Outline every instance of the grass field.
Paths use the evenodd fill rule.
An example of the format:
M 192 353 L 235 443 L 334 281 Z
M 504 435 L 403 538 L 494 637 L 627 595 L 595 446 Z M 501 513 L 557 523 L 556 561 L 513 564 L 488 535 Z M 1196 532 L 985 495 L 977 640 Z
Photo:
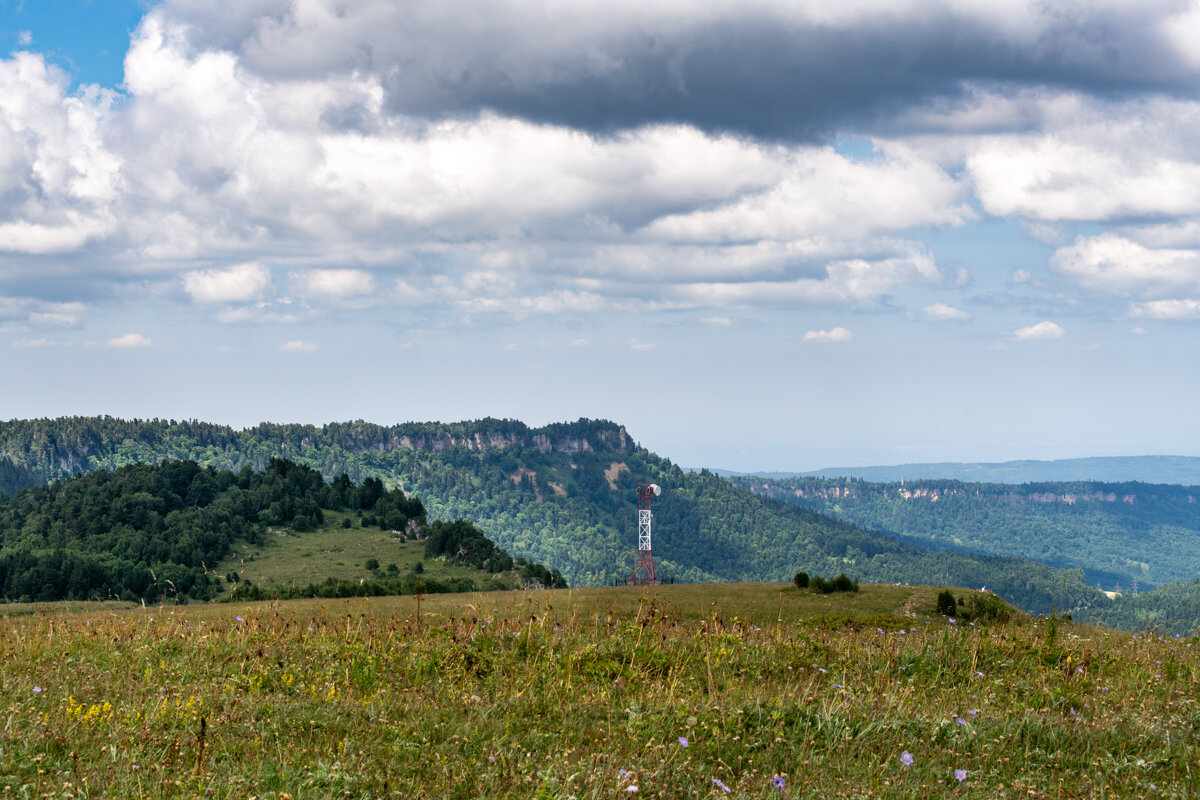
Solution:
M 395 564 L 398 574 L 408 573 L 418 562 L 422 564 L 424 575 L 433 580 L 469 578 L 481 586 L 494 577 L 474 568 L 446 563 L 435 558 L 426 558 L 424 541 L 402 541 L 393 533 L 376 527 L 362 528 L 352 514 L 353 527 L 345 529 L 339 524 L 345 515 L 326 510 L 326 525 L 320 530 L 302 533 L 283 528 L 268 529 L 264 545 L 237 543 L 232 554 L 215 567 L 215 572 L 222 576 L 236 572 L 240 578 L 265 587 L 305 586 L 332 577 L 349 581 L 369 580 L 374 576 L 365 565 L 372 557 L 380 563 L 382 575 L 388 575 L 387 566 Z M 510 576 L 503 576 L 511 583 L 516 581 Z
M 75 609 L 0 619 L 0 795 L 7 797 L 451 798 L 750 797 L 1193 797 L 1200 788 L 1200 642 L 1115 633 L 1042 618 L 973 625 L 934 614 L 936 589 L 867 585 L 859 595 L 803 595 L 789 586 L 743 584 L 619 588 L 433 596 L 413 597 L 129 609 Z

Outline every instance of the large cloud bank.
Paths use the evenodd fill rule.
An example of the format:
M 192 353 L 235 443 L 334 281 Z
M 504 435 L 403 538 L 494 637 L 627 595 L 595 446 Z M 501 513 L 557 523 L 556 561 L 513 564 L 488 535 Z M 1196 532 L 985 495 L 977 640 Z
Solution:
M 1186 319 L 1200 306 L 1200 101 L 1200 63 L 1191 44 L 1200 30 L 1200 12 L 1189 3 L 980 3 L 588 2 L 399 3 L 368 0 L 169 0 L 148 13 L 132 36 L 122 92 L 69 88 L 68 78 L 30 51 L 0 61 L 0 324 L 73 324 L 100 288 L 135 283 L 210 310 L 220 321 L 289 321 L 326 307 L 380 305 L 522 315 L 651 309 L 738 309 L 872 305 L 905 287 L 951 288 L 963 275 L 940 265 L 913 231 L 958 226 L 988 214 L 1052 227 L 1092 222 L 1103 226 L 1060 243 L 1050 265 L 1061 280 L 1134 316 Z M 848 137 L 873 149 L 857 158 L 836 143 Z M 33 272 L 63 278 L 31 284 Z

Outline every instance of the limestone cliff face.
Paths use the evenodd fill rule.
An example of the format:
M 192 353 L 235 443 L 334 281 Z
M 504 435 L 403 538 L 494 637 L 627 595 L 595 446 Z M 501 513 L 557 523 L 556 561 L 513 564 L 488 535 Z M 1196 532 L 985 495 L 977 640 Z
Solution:
M 403 448 L 441 453 L 461 446 L 474 451 L 515 447 L 531 447 L 543 453 L 555 452 L 569 454 L 603 451 L 630 452 L 633 446 L 625 428 L 616 424 L 579 432 L 556 430 L 567 426 L 550 426 L 546 428 L 504 432 L 458 432 L 447 428 L 429 432 L 395 435 L 377 446 L 381 451 Z
M 769 483 L 750 486 L 751 491 L 773 497 L 790 496 L 801 499 L 829 501 L 878 497 L 885 499 L 897 499 L 934 502 L 950 497 L 978 493 L 974 488 L 936 488 L 921 486 L 899 487 L 894 484 L 825 484 L 803 487 L 784 487 Z M 1011 491 L 995 495 L 1000 501 L 1017 504 L 1059 504 L 1072 506 L 1085 503 L 1122 503 L 1135 506 L 1140 500 L 1136 494 L 1097 490 L 1090 492 L 1056 492 L 1044 491 L 1022 492 Z M 1191 505 L 1197 502 L 1193 495 L 1187 495 L 1186 502 Z M 1157 495 L 1142 499 L 1157 500 Z

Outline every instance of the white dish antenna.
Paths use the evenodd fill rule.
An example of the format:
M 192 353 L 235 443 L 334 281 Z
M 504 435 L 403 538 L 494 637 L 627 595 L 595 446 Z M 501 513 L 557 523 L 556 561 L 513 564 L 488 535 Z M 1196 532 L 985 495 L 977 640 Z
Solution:
M 655 496 L 660 496 L 662 491 L 661 487 L 656 484 L 650 484 L 650 488 L 654 495 Z

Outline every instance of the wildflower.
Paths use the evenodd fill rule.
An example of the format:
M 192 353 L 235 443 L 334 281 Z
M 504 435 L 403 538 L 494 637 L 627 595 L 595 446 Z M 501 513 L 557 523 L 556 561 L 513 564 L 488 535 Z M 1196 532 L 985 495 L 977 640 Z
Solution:
M 836 684 L 832 684 L 834 688 L 836 688 L 840 689 L 844 688 L 842 684 L 838 684 L 834 683 Z
M 712 777 L 711 779 L 714 785 L 721 789 L 725 793 L 731 793 L 731 788 L 722 781 L 716 777 Z
M 785 780 L 782 776 L 776 775 L 772 781 L 772 787 L 779 791 L 784 791 L 786 784 Z
M 631 773 L 630 772 L 623 769 L 620 769 L 618 774 L 620 778 L 624 778 L 630 775 Z
M 242 616 L 238 615 L 237 617 L 236 615 L 236 619 L 238 622 L 242 622 L 244 621 Z
M 35 685 L 33 688 L 33 693 L 38 694 L 39 694 L 43 691 L 41 687 Z
M 635 783 L 634 785 L 630 785 L 626 787 L 626 792 L 632 794 L 638 792 L 638 787 Z
M 494 755 L 489 755 L 487 760 L 491 763 L 495 763 L 496 759 Z
M 914 764 L 914 757 L 909 751 L 905 750 L 901 753 L 900 759 L 901 763 L 907 766 Z
M 1080 666 L 1076 668 L 1075 672 L 1078 674 L 1082 675 L 1084 674 L 1084 670 L 1082 666 Z
M 957 781 L 961 783 L 966 779 L 967 775 L 967 771 L 964 769 L 955 769 L 954 775 Z
M 1072 706 L 1070 709 L 1070 714 L 1073 716 L 1077 716 L 1077 712 Z
M 959 725 L 966 725 L 966 721 L 961 717 L 956 717 L 956 723 Z
M 678 738 L 680 746 L 685 748 L 689 745 L 687 738 L 682 736 Z
M 956 619 L 952 617 L 948 617 L 948 620 L 949 624 L 956 624 Z
M 881 635 L 885 634 L 884 633 L 884 631 L 880 628 L 877 627 L 877 632 Z
M 824 674 L 827 673 L 827 670 L 823 668 L 818 668 L 820 673 Z

